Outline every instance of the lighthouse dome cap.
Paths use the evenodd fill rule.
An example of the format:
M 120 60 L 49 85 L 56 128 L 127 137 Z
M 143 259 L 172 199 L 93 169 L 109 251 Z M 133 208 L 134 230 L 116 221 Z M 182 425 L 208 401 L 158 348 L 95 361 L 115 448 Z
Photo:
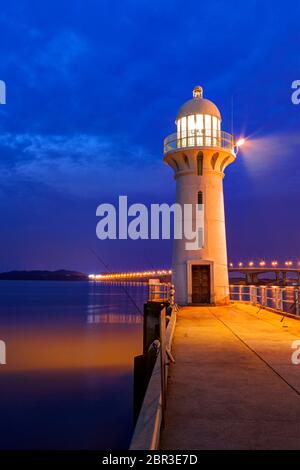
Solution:
M 221 120 L 221 115 L 219 110 L 215 104 L 209 100 L 203 98 L 203 90 L 201 86 L 196 86 L 193 91 L 193 98 L 184 103 L 180 108 L 178 113 L 176 117 L 176 121 L 181 118 L 186 116 L 198 114 L 203 114 L 215 116 Z

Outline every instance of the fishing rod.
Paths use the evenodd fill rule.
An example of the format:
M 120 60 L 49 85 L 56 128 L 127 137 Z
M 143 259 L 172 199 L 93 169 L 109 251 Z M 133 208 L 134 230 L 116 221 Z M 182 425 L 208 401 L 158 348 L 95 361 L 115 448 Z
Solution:
M 271 282 L 265 284 L 266 289 L 267 288 L 273 285 L 273 281 L 269 281 Z M 264 306 L 265 307 L 264 305 L 260 305 L 259 310 L 255 313 L 259 314 L 262 309 L 263 311 Z
M 141 315 L 143 316 L 143 313 L 140 308 L 137 304 L 133 297 L 132 297 L 126 288 L 123 284 L 120 284 L 121 287 L 127 296 L 136 308 L 140 314 Z M 98 260 L 105 268 L 108 272 L 109 274 L 113 274 L 112 273 L 109 267 L 97 253 L 91 247 L 90 250 Z
M 282 317 L 280 321 L 281 323 L 288 317 L 288 313 L 283 311 L 282 313 Z M 260 312 L 266 306 L 261 305 L 260 306 L 257 312 L 255 313 L 259 314 Z M 266 283 L 265 287 L 267 288 L 273 285 L 273 281 L 268 282 L 270 283 Z M 291 310 L 296 306 L 296 302 L 294 302 L 289 308 L 289 310 Z M 286 325 L 282 325 L 285 326 L 286 328 Z

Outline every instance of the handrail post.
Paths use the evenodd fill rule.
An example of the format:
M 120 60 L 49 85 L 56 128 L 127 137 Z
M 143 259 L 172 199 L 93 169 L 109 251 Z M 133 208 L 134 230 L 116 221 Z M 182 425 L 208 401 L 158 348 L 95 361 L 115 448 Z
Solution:
M 251 286 L 251 303 L 254 304 L 256 303 L 256 286 Z
M 283 311 L 283 288 L 279 288 L 279 298 L 278 300 L 279 310 Z
M 279 289 L 278 291 L 278 287 L 277 285 L 274 289 L 274 304 L 276 309 L 278 309 L 278 295 Z
M 300 315 L 299 304 L 299 289 L 297 288 L 295 288 L 294 291 L 295 310 L 296 317 Z
M 171 307 L 173 307 L 175 302 L 175 292 L 174 285 L 171 284 L 170 289 L 170 303 Z
M 250 291 L 249 299 L 252 304 L 253 302 L 253 286 L 249 286 L 249 290 L 250 288 L 249 293 Z
M 165 403 L 166 401 L 166 309 L 165 307 L 161 310 L 160 321 L 160 349 L 161 371 L 161 396 L 162 416 L 162 424 L 164 424 Z
M 266 292 L 266 288 L 264 285 L 262 288 L 262 305 L 265 306 L 266 306 L 267 303 L 266 298 L 267 293 Z

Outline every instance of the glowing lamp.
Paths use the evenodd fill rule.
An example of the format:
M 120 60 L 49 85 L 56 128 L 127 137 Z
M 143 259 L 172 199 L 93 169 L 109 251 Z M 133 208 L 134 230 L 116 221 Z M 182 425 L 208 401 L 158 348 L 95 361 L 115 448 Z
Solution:
M 236 142 L 236 146 L 239 147 L 243 146 L 245 143 L 245 138 L 241 138 Z

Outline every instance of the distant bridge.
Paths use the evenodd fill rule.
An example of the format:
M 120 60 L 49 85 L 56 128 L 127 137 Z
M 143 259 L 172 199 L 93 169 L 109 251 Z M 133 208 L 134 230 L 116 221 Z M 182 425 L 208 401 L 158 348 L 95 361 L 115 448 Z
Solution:
M 231 275 L 230 278 L 231 284 L 235 280 L 247 285 L 258 285 L 264 283 L 271 283 L 274 285 L 280 285 L 285 286 L 293 282 L 300 286 L 300 267 L 299 265 L 296 267 L 269 267 L 265 266 L 253 267 L 228 267 L 229 275 L 234 273 L 243 275 L 243 278 L 235 278 Z M 270 280 L 270 275 L 273 277 Z
M 279 267 L 277 262 L 272 262 L 269 266 L 265 262 L 261 262 L 257 265 L 251 262 L 246 265 L 240 262 L 235 267 L 232 262 L 228 265 L 228 270 L 231 284 L 235 283 L 239 284 L 252 285 L 269 284 L 285 286 L 292 283 L 300 286 L 300 267 L 299 263 L 295 263 L 288 261 Z M 161 269 L 159 270 L 153 270 L 121 272 L 93 274 L 89 274 L 89 279 L 94 281 L 109 282 L 148 282 L 149 279 L 159 279 L 163 282 L 171 282 L 172 269 Z M 241 277 L 231 276 L 234 274 L 241 274 Z

